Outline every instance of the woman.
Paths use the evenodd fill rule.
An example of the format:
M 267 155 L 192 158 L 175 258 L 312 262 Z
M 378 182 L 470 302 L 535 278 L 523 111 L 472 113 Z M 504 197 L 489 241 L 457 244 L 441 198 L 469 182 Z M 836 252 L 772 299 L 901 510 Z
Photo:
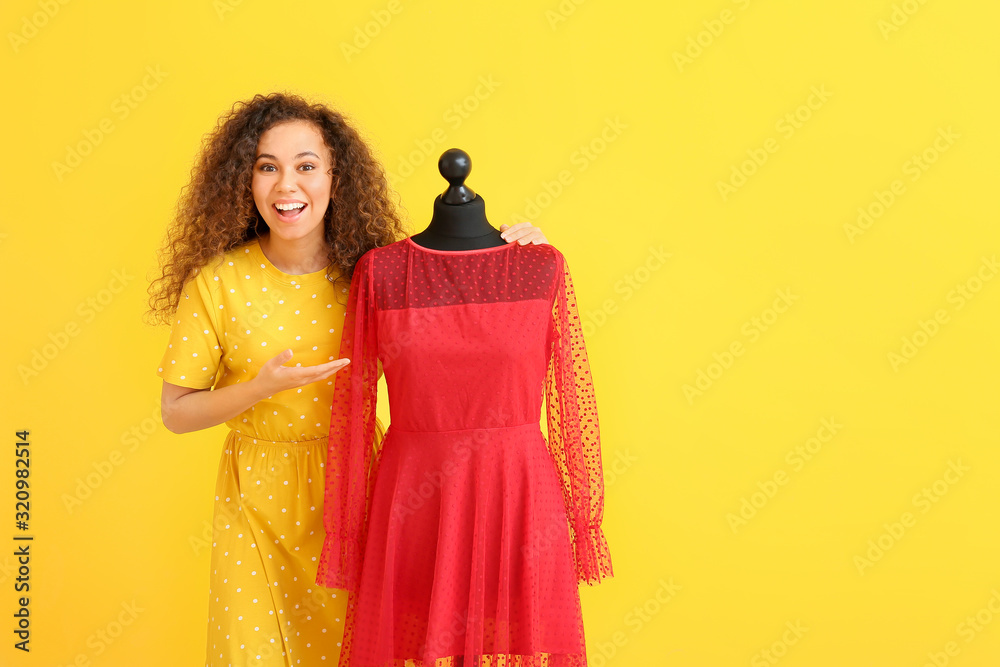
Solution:
M 322 541 L 323 472 L 329 429 L 334 373 L 350 361 L 336 358 L 349 283 L 356 261 L 366 252 L 405 236 L 382 169 L 356 131 L 336 112 L 298 97 L 274 93 L 236 104 L 208 137 L 182 197 L 161 258 L 162 273 L 150 286 L 151 312 L 159 322 L 172 324 L 170 341 L 157 373 L 163 380 L 161 404 L 164 426 L 178 434 L 226 423 L 231 429 L 225 441 L 216 484 L 207 665 L 306 665 L 337 664 L 346 599 L 314 584 Z M 528 223 L 501 227 L 508 242 L 545 243 L 545 237 Z

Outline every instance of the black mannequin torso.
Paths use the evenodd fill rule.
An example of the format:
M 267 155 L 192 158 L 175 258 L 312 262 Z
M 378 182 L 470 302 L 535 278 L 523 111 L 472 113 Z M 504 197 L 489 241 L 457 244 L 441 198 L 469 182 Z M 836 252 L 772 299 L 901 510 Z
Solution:
M 449 205 L 442 202 L 442 195 L 435 199 L 432 220 L 425 230 L 412 236 L 412 240 L 422 246 L 438 250 L 465 250 L 487 248 L 506 244 L 498 231 L 490 225 L 485 215 L 485 202 L 477 194 L 473 201 L 458 205 Z
M 414 242 L 430 249 L 450 251 L 471 250 L 505 245 L 498 230 L 492 227 L 486 217 L 484 200 L 465 185 L 464 181 L 471 171 L 471 162 L 468 155 L 459 149 L 449 149 L 439 159 L 439 171 L 450 183 L 449 188 L 435 199 L 431 222 L 425 230 L 410 237 Z

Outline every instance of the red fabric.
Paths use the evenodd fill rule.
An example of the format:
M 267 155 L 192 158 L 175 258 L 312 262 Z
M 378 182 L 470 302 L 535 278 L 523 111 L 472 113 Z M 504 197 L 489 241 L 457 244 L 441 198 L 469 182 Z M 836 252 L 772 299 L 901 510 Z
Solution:
M 338 374 L 332 409 L 324 514 L 326 537 L 318 568 L 318 584 L 349 591 L 349 606 L 340 664 L 355 667 L 402 667 L 408 658 L 416 665 L 577 667 L 586 663 L 578 582 L 596 583 L 612 574 L 610 555 L 601 529 L 604 496 L 596 402 L 573 286 L 564 257 L 553 246 L 512 244 L 480 250 L 451 252 L 428 250 L 407 239 L 365 254 L 356 266 L 339 354 L 352 362 Z M 387 381 L 391 422 L 380 451 L 373 451 L 378 362 Z M 547 404 L 548 440 L 539 429 L 543 393 Z

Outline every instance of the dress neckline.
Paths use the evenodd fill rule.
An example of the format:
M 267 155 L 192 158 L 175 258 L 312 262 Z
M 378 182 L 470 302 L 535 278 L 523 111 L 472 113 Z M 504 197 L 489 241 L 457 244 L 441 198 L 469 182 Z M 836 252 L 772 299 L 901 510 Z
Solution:
M 412 247 L 416 248 L 423 252 L 442 255 L 458 255 L 475 254 L 493 252 L 506 249 L 520 244 L 514 243 L 506 243 L 503 245 L 478 249 L 462 250 L 440 250 L 428 248 L 420 245 L 411 239 L 413 237 L 406 237 L 405 241 L 409 243 Z
M 318 284 L 327 280 L 326 276 L 328 267 L 317 271 L 304 274 L 289 274 L 274 266 L 264 253 L 259 242 L 259 237 L 255 237 L 249 244 L 247 248 L 255 261 L 265 273 L 275 280 L 289 285 L 307 285 Z

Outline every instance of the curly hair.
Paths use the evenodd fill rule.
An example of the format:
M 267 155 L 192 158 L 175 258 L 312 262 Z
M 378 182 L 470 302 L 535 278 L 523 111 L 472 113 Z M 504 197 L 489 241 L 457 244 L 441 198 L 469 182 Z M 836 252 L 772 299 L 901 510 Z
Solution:
M 332 198 L 323 218 L 330 265 L 328 273 L 337 285 L 349 283 L 357 260 L 368 250 L 395 242 L 405 235 L 384 171 L 358 133 L 341 114 L 322 104 L 311 104 L 297 94 L 271 93 L 235 103 L 231 110 L 221 117 L 215 130 L 206 135 L 188 184 L 181 192 L 175 215 L 159 254 L 160 274 L 149 284 L 149 318 L 154 323 L 168 324 L 176 311 L 184 284 L 212 259 L 259 236 L 258 227 L 268 229 L 252 197 L 251 182 L 259 139 L 272 125 L 300 119 L 316 125 L 333 157 Z

